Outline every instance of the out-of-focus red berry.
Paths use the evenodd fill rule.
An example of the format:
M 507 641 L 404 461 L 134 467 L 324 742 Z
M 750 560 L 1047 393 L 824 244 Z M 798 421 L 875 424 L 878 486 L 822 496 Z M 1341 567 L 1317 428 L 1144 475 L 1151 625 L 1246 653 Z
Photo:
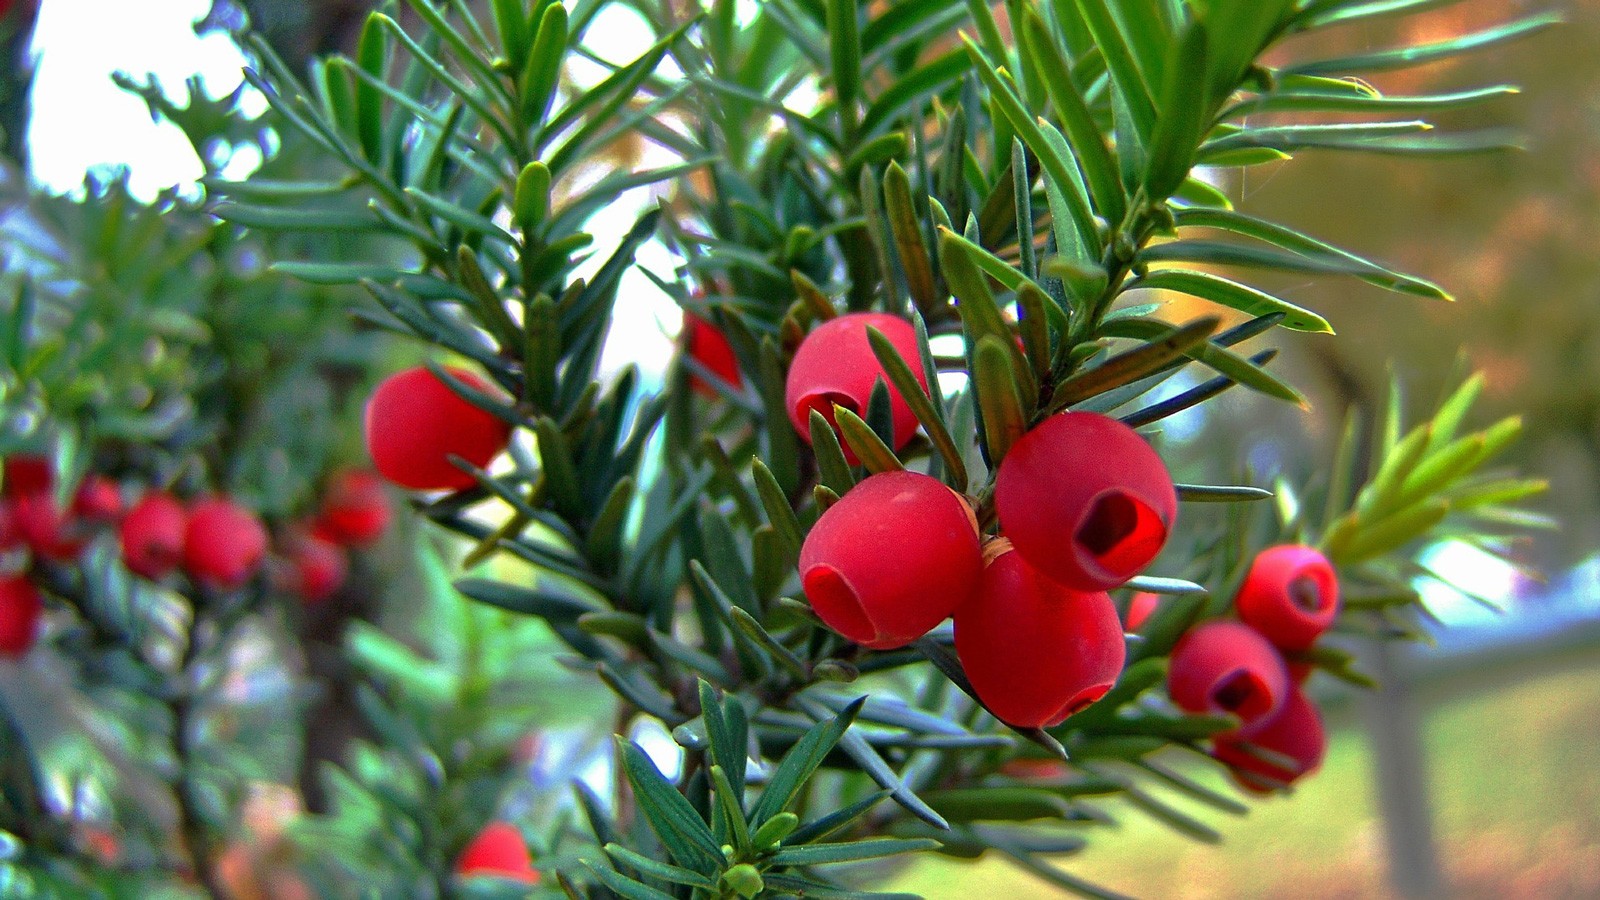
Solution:
M 903 447 L 913 436 L 918 425 L 914 412 L 889 382 L 871 347 L 866 329 L 870 326 L 882 332 L 910 367 L 917 380 L 926 391 L 914 328 L 904 319 L 881 313 L 853 313 L 825 321 L 808 334 L 797 350 L 787 376 L 785 402 L 792 423 L 803 440 L 810 442 L 810 413 L 814 408 L 836 427 L 834 408 L 835 404 L 865 417 L 875 384 L 881 379 L 888 389 L 895 449 Z M 845 457 L 853 464 L 859 460 L 845 443 Z
M 505 449 L 510 440 L 510 425 L 462 398 L 428 368 L 417 367 L 391 375 L 376 388 L 365 409 L 365 433 L 368 450 L 379 473 L 394 484 L 413 490 L 461 489 L 475 485 L 474 477 L 450 464 L 452 454 L 482 469 Z M 488 392 L 492 389 L 483 379 L 466 370 L 448 369 L 452 377 L 477 390 Z
M 117 483 L 106 476 L 92 473 L 85 476 L 74 495 L 71 511 L 74 516 L 88 522 L 103 524 L 113 522 L 123 513 L 123 501 Z
M 965 673 L 985 705 L 1001 720 L 1018 727 L 1050 727 L 1098 700 L 1115 684 L 1125 660 L 1125 645 L 1120 621 L 1110 597 L 1102 592 L 1079 592 L 1044 576 L 1014 550 L 1004 549 L 985 566 L 977 593 L 954 614 L 955 647 Z
M 37 556 L 58 561 L 70 561 L 81 553 L 87 541 L 87 536 L 82 529 L 57 503 L 50 491 L 37 491 L 11 499 L 12 522 L 19 536 Z
M 184 566 L 192 578 L 215 589 L 230 590 L 242 586 L 259 570 L 267 549 L 268 538 L 265 528 L 254 514 L 225 497 L 209 497 L 190 506 L 184 542 Z
M 541 874 L 533 867 L 530 852 L 520 832 L 511 824 L 504 822 L 494 822 L 487 825 L 468 845 L 458 859 L 455 871 L 459 876 L 468 877 L 484 875 L 514 880 L 529 884 L 537 884 Z
M 30 454 L 17 454 L 5 459 L 3 467 L 3 494 L 7 497 L 16 497 L 38 493 L 48 493 L 54 485 L 53 469 L 49 460 L 41 456 Z
M 1167 681 L 1168 693 L 1177 706 L 1192 713 L 1221 714 L 1230 713 L 1241 718 L 1240 734 L 1247 735 L 1270 719 L 1280 709 L 1290 689 L 1286 668 L 1280 653 L 1255 630 L 1241 623 L 1230 621 L 1213 621 L 1201 625 L 1184 636 L 1175 647 L 1170 658 Z
M 1309 774 L 1319 767 L 1326 753 L 1327 739 L 1321 714 L 1300 689 L 1291 690 L 1280 711 L 1245 738 L 1220 736 L 1215 740 L 1213 756 L 1229 765 L 1236 780 L 1245 788 L 1255 793 L 1268 793 Z M 1292 768 L 1286 768 L 1250 752 L 1249 745 L 1264 749 L 1295 761 Z
M 365 470 L 345 470 L 335 475 L 329 482 L 314 529 L 320 536 L 339 544 L 354 547 L 368 546 L 377 541 L 389 527 L 392 514 L 389 499 L 381 479 L 376 473 Z
M 1158 453 L 1132 429 L 1116 420 L 1091 412 L 1069 412 L 1048 417 L 1014 444 L 999 468 L 995 490 L 996 507 L 1004 533 L 1027 560 L 1046 575 L 1081 591 L 1107 590 L 1123 584 L 1150 563 L 1163 548 L 1178 511 L 1175 487 Z
M 724 333 L 713 324 L 691 313 L 685 312 L 683 318 L 683 328 L 686 350 L 690 358 L 728 385 L 737 388 L 742 386 L 743 380 L 737 357 Z M 689 382 L 692 389 L 705 396 L 716 396 L 718 391 L 700 375 L 691 373 Z
M 982 563 L 977 530 L 967 503 L 939 481 L 918 473 L 901 471 L 876 474 L 861 481 L 820 517 L 805 539 L 798 562 L 805 593 L 815 611 L 829 626 L 851 640 L 877 650 L 903 646 L 922 636 L 945 618 L 970 596 L 978 581 Z
M 1235 606 L 1240 618 L 1281 649 L 1288 651 L 1306 650 L 1333 623 L 1339 608 L 1339 591 L 1336 573 L 1326 557 L 1314 548 L 1298 545 L 1281 545 L 1264 550 L 1256 556 L 1235 598 Z
M 0 577 L 0 657 L 15 659 L 25 654 L 32 646 L 38 637 L 42 606 L 40 595 L 34 585 L 23 576 Z
M 170 494 L 162 491 L 151 491 L 138 501 L 123 520 L 119 530 L 120 547 L 124 564 L 131 572 L 151 580 L 158 580 L 169 574 L 183 561 L 188 515 L 181 502 Z
M 1125 622 L 1125 630 L 1129 632 L 1138 631 L 1159 607 L 1159 595 L 1149 592 L 1136 592 L 1130 599 Z
M 14 507 L 12 500 L 0 500 L 0 552 L 5 552 L 22 545 L 23 539 L 15 520 Z
M 1066 761 L 1053 758 L 1015 758 L 1004 763 L 998 768 L 1000 773 L 1019 780 L 1032 781 L 1051 781 L 1065 777 L 1071 772 Z
M 1291 682 L 1297 686 L 1303 686 L 1316 667 L 1312 662 L 1299 660 L 1286 660 L 1286 668 Z
M 79 837 L 84 847 L 88 850 L 104 865 L 113 865 L 121 857 L 122 849 L 120 841 L 116 834 L 110 829 L 84 823 L 80 828 Z
M 348 573 L 348 562 L 345 551 L 338 545 L 314 536 L 308 535 L 295 539 L 287 554 L 291 574 L 289 588 L 306 603 L 319 603 L 328 599 L 344 584 Z

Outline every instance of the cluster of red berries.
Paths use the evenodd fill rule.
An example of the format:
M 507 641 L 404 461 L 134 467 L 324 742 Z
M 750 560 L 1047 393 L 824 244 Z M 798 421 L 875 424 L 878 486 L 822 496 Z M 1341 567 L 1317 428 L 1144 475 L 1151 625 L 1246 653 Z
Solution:
M 928 475 L 894 471 L 869 476 L 821 515 L 804 542 L 799 567 L 806 596 L 823 622 L 850 639 L 877 650 L 904 646 L 953 616 L 956 650 L 969 680 L 991 712 L 1019 727 L 1054 726 L 1100 698 L 1116 682 L 1126 657 L 1121 623 L 1107 591 L 1125 583 L 1155 559 L 1165 543 L 1178 511 L 1175 487 L 1159 455 L 1131 427 L 1095 413 L 1070 412 L 1050 416 L 1015 442 L 999 467 L 993 495 L 1001 533 L 985 545 L 968 501 Z M 878 380 L 889 383 L 868 341 L 867 327 L 877 328 L 907 361 L 917 359 L 916 333 L 906 321 L 889 315 L 861 313 L 834 318 L 813 330 L 797 349 L 786 384 L 787 411 L 800 436 L 809 442 L 809 413 L 819 411 L 832 425 L 836 406 L 863 413 Z M 903 449 L 916 431 L 917 419 L 903 397 L 889 387 L 893 445 Z
M 111 479 L 97 473 L 85 476 L 66 509 L 55 501 L 55 474 L 46 458 L 17 454 L 5 460 L 3 489 L 0 493 L 0 554 L 24 548 L 35 558 L 67 563 L 77 559 L 94 535 L 115 530 L 124 565 L 130 572 L 155 582 L 181 569 L 195 582 L 215 590 L 236 590 L 262 569 L 269 549 L 268 531 L 254 513 L 224 495 L 202 496 L 185 501 L 165 490 L 148 490 L 131 505 L 125 505 L 122 489 Z M 387 529 L 390 513 L 381 482 L 369 472 L 347 471 L 334 477 L 318 515 L 282 544 L 284 587 L 310 602 L 324 599 L 340 586 L 348 569 L 344 548 L 369 544 Z M 15 657 L 27 652 L 37 637 L 42 606 L 38 590 L 22 569 L 7 567 L 13 573 L 0 578 L 0 655 Z
M 1283 787 L 1317 769 L 1328 745 L 1320 713 L 1301 688 L 1312 667 L 1286 663 L 1285 655 L 1307 651 L 1335 619 L 1340 604 L 1335 570 L 1323 555 L 1311 547 L 1282 544 L 1259 553 L 1233 601 L 1239 620 L 1209 621 L 1186 634 L 1173 649 L 1168 672 L 1168 693 L 1175 704 L 1192 713 L 1231 714 L 1241 719 L 1239 728 L 1213 737 L 1213 756 L 1228 765 L 1240 785 L 1259 794 Z M 1130 614 L 1130 628 L 1138 627 Z
M 337 473 L 328 482 L 318 510 L 309 520 L 292 529 L 284 543 L 283 556 L 287 564 L 280 579 L 282 587 L 308 603 L 319 603 L 329 598 L 344 585 L 349 569 L 348 550 L 369 547 L 379 540 L 389 527 L 392 513 L 383 482 L 375 473 L 365 470 L 347 469 Z
M 489 876 L 517 881 L 529 885 L 538 884 L 541 878 L 540 872 L 533 867 L 530 852 L 520 832 L 510 823 L 496 821 L 485 826 L 467 846 L 457 860 L 454 872 L 461 877 Z

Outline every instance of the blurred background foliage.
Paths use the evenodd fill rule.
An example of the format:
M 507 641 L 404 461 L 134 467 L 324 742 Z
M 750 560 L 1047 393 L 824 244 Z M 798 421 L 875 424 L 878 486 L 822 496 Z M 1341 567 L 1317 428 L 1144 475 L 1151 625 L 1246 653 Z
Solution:
M 1522 413 L 1527 435 L 1511 452 L 1516 468 L 1550 477 L 1553 489 L 1536 503 L 1564 525 L 1520 549 L 1529 566 L 1550 574 L 1555 590 L 1518 580 L 1524 597 L 1596 597 L 1600 580 L 1589 561 L 1600 544 L 1600 261 L 1593 234 L 1600 219 L 1600 73 L 1600 2 L 1557 4 L 1568 24 L 1488 54 L 1374 78 L 1384 91 L 1407 94 L 1501 81 L 1521 85 L 1524 95 L 1446 119 L 1464 128 L 1515 122 L 1525 135 L 1528 152 L 1455 158 L 1424 166 L 1383 157 L 1321 156 L 1310 150 L 1291 163 L 1257 167 L 1225 188 L 1240 209 L 1278 220 L 1445 284 L 1459 299 L 1451 306 L 1390 296 L 1352 281 L 1266 284 L 1281 296 L 1327 313 L 1341 337 L 1288 341 L 1279 364 L 1312 400 L 1310 416 L 1241 391 L 1230 394 L 1184 438 L 1205 457 L 1245 458 L 1260 475 L 1305 479 L 1309 462 L 1331 457 L 1347 404 L 1376 409 L 1388 388 L 1388 361 L 1397 359 L 1413 413 L 1421 413 L 1469 367 L 1488 372 L 1485 417 Z M 1600 891 L 1600 774 L 1585 751 L 1600 742 L 1600 639 L 1591 623 L 1548 641 L 1462 663 L 1424 657 L 1404 670 L 1417 680 L 1445 869 L 1466 896 L 1591 896 Z M 1296 794 L 1226 826 L 1232 845 L 1221 853 L 1137 823 L 1082 857 L 1081 875 L 1145 896 L 1371 896 L 1386 891 L 1375 806 L 1364 802 L 1371 766 L 1356 710 L 1348 705 L 1332 717 L 1340 731 L 1324 772 Z M 290 513 L 332 461 L 354 459 L 351 393 L 413 351 L 357 346 L 371 337 L 355 332 L 320 361 L 294 347 L 275 353 L 274 339 L 312 326 L 259 317 L 258 293 L 288 290 L 287 279 L 261 277 L 213 309 L 190 309 L 200 322 L 217 315 L 252 338 L 226 365 L 178 366 L 191 389 L 265 391 L 288 353 L 298 364 L 322 367 L 327 395 L 270 398 L 243 433 L 260 442 L 254 471 L 287 473 L 284 481 L 239 486 L 267 509 Z M 360 604 L 352 658 L 382 702 L 419 727 L 452 705 L 476 633 L 498 635 L 486 665 L 507 667 L 550 645 L 545 633 L 463 600 L 449 588 L 430 541 L 404 529 L 382 547 L 372 567 L 398 572 L 377 605 Z M 242 0 L 243 11 L 219 0 L 209 22 L 230 29 L 245 11 L 296 70 L 314 52 L 351 51 L 369 3 L 362 0 Z M 906 873 L 897 886 L 943 897 L 954 891 L 1047 896 L 1046 888 L 997 862 L 971 868 L 938 860 Z M 610 695 L 553 666 L 517 675 L 541 686 L 538 698 L 506 697 L 506 722 L 562 727 L 561 715 Z M 1406 41 L 1453 35 L 1552 4 L 1473 0 L 1406 22 Z M 284 810 L 274 812 L 269 794 L 261 821 L 245 821 L 236 834 L 251 851 L 239 896 L 283 896 L 255 867 L 271 870 Z M 39 199 L 32 214 L 63 250 L 85 231 L 69 219 L 117 197 L 111 181 L 91 190 L 95 203 Z M 1319 56 L 1392 44 L 1386 24 L 1317 35 Z M 478 802 L 533 821 L 546 820 L 532 789 Z M 250 250 L 216 235 L 234 289 L 253 272 Z M 523 759 L 532 785 L 562 784 L 574 774 L 556 761 Z M 344 302 L 296 282 L 309 302 L 285 305 L 307 316 L 338 309 Z M 10 124 L 21 86 L 22 68 L 7 68 L 0 103 Z M 507 754 L 529 751 L 514 728 L 485 739 Z M 308 177 L 288 140 L 269 166 Z M 337 803 L 362 803 L 361 762 Z M 361 760 L 381 755 L 368 728 L 356 725 Z M 309 460 L 282 447 L 331 446 L 332 460 Z M 288 753 L 260 782 L 292 783 Z M 293 831 L 293 841 L 327 841 L 314 822 Z M 22 190 L 18 174 L 3 175 L 8 203 Z M 353 696 L 333 714 L 357 723 Z M 182 334 L 191 322 L 146 322 Z M 22 159 L 15 127 L 7 129 L 8 146 Z M 308 439 L 318 427 L 347 440 Z M 106 272 L 105 291 L 117 290 L 117 272 Z M 81 257 L 56 261 L 86 272 Z M 414 860 L 418 872 L 440 861 Z

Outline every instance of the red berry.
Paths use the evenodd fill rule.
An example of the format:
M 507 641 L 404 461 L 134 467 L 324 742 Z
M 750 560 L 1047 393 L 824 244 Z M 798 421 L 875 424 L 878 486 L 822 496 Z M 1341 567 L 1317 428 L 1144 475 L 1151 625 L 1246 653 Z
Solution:
M 1175 647 L 1170 660 L 1167 681 L 1168 693 L 1176 705 L 1192 713 L 1233 714 L 1242 720 L 1239 734 L 1246 734 L 1263 724 L 1281 708 L 1290 687 L 1284 662 L 1277 650 L 1258 633 L 1245 624 L 1231 621 L 1213 621 L 1201 625 L 1183 637 Z
M 510 425 L 461 397 L 429 369 L 420 366 L 391 375 L 376 388 L 365 409 L 365 429 L 367 446 L 378 472 L 395 484 L 413 490 L 463 489 L 475 485 L 473 477 L 449 462 L 452 454 L 481 469 L 505 449 L 510 440 Z M 492 390 L 484 380 L 465 370 L 449 369 L 451 375 L 468 386 L 484 392 Z
M 955 647 L 965 673 L 985 705 L 1001 720 L 1018 727 L 1050 727 L 1098 700 L 1115 684 L 1125 660 L 1125 642 L 1115 606 L 1105 592 L 1079 592 L 1043 576 L 1018 553 L 1006 548 L 985 567 L 977 593 L 955 613 Z
M 1328 560 L 1314 548 L 1297 545 L 1281 545 L 1264 550 L 1256 556 L 1234 601 L 1240 619 L 1253 627 L 1276 646 L 1287 651 L 1306 650 L 1333 623 L 1339 609 L 1339 592 L 1336 574 Z
M 364 470 L 345 470 L 335 475 L 330 481 L 315 528 L 325 539 L 348 546 L 367 546 L 377 541 L 388 528 L 391 518 L 391 507 L 382 481 L 376 473 Z
M 508 822 L 494 822 L 487 825 L 466 847 L 456 863 L 456 874 L 465 877 L 485 875 L 515 880 L 528 884 L 537 884 L 541 874 L 533 868 L 530 852 L 520 832 Z
M 20 576 L 14 576 L 0 579 L 0 657 L 16 659 L 26 653 L 37 639 L 42 611 L 42 602 L 38 591 L 30 581 Z
M 100 474 L 88 474 L 81 482 L 75 494 L 72 506 L 73 515 L 89 522 L 105 523 L 114 522 L 123 510 L 123 501 L 116 482 Z
M 1069 776 L 1071 770 L 1066 762 L 1055 758 L 1031 758 L 1023 757 L 1010 760 L 1002 764 L 999 768 L 1000 773 L 1015 779 L 1025 781 L 1051 781 Z
M 1292 689 L 1279 712 L 1262 724 L 1246 739 L 1220 736 L 1216 739 L 1213 754 L 1217 759 L 1229 765 L 1237 781 L 1245 788 L 1257 793 L 1267 793 L 1315 771 L 1323 760 L 1327 747 L 1326 733 L 1320 712 L 1300 689 Z M 1251 745 L 1294 760 L 1293 768 L 1285 768 L 1250 752 Z
M 254 575 L 263 561 L 268 542 L 266 530 L 255 515 L 226 498 L 214 497 L 198 501 L 190 507 L 184 543 L 184 565 L 192 578 L 215 589 L 228 590 L 240 587 Z
M 0 501 L 0 554 L 22 545 L 23 538 L 15 520 L 14 503 L 9 500 Z
M 1125 630 L 1129 632 L 1138 631 L 1159 608 L 1159 595 L 1149 592 L 1137 592 L 1131 597 L 1126 615 Z
M 124 564 L 131 572 L 152 580 L 159 580 L 175 569 L 184 558 L 188 516 L 182 504 L 169 493 L 153 490 L 138 501 L 123 520 L 119 533 L 121 551 Z
M 348 572 L 348 564 L 344 549 L 334 543 L 309 535 L 295 541 L 288 554 L 292 574 L 289 587 L 295 594 L 308 603 L 319 603 L 333 595 L 345 582 Z
M 737 358 L 726 336 L 716 326 L 694 314 L 685 312 L 683 319 L 683 331 L 686 336 L 686 346 L 689 357 L 725 383 L 736 388 L 742 386 L 743 380 Z M 689 382 L 692 389 L 706 396 L 717 396 L 717 390 L 707 381 L 697 374 L 691 374 Z
M 880 473 L 866 478 L 820 516 L 805 539 L 798 562 L 804 590 L 815 612 L 833 629 L 853 641 L 877 650 L 904 646 L 932 629 L 968 598 L 978 581 L 982 563 L 976 526 L 966 502 L 935 478 L 906 471 Z
M 1174 485 L 1159 455 L 1131 428 L 1111 418 L 1088 412 L 1068 412 L 1049 417 L 1016 441 L 999 468 L 995 490 L 996 509 L 1005 534 L 1024 557 L 1046 575 L 1083 592 L 1118 587 L 1149 564 L 1163 548 L 1178 511 Z
M 51 464 L 45 457 L 29 454 L 19 454 L 5 459 L 3 469 L 3 492 L 5 497 L 16 497 L 31 494 L 49 492 L 55 483 Z
M 78 526 L 55 501 L 51 493 L 43 491 L 16 497 L 11 501 L 12 521 L 17 533 L 36 555 L 58 561 L 69 561 L 76 558 L 86 544 L 86 537 Z
M 785 402 L 792 423 L 803 440 L 810 442 L 810 411 L 816 409 L 836 428 L 834 404 L 865 417 L 874 385 L 882 379 L 888 388 L 895 450 L 904 446 L 915 433 L 918 422 L 912 410 L 889 382 L 871 347 L 866 329 L 870 326 L 882 332 L 907 363 L 925 391 L 927 387 L 921 368 L 915 331 L 907 321 L 891 315 L 876 313 L 857 313 L 840 316 L 819 325 L 800 343 L 787 376 Z M 853 464 L 859 461 L 846 444 L 845 457 Z

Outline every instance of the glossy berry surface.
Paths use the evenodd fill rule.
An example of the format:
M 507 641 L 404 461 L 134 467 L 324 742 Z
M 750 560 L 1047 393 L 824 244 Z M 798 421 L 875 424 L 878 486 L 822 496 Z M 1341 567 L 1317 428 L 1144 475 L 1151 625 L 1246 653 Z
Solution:
M 348 561 L 345 551 L 338 545 L 318 537 L 307 535 L 295 541 L 287 554 L 290 572 L 289 586 L 296 596 L 308 603 L 320 603 L 332 596 L 344 583 L 348 575 Z
M 1127 425 L 1096 413 L 1070 412 L 1051 416 L 1026 433 L 1008 452 L 996 477 L 995 502 L 1003 532 L 1030 563 L 1052 578 L 1081 591 L 1106 590 L 1119 586 L 1146 567 L 1163 548 L 1178 511 L 1175 487 L 1161 458 L 1149 444 Z
M 803 440 L 810 443 L 810 412 L 815 408 L 831 425 L 835 425 L 835 404 L 866 418 L 874 385 L 882 379 L 888 389 L 895 450 L 904 446 L 917 431 L 917 419 L 909 406 L 888 381 L 869 343 L 867 327 L 879 329 L 904 359 L 925 391 L 927 387 L 919 362 L 919 352 L 914 327 L 902 318 L 880 313 L 852 313 L 824 322 L 808 334 L 797 350 L 786 379 L 785 403 L 792 423 Z M 859 462 L 848 446 L 844 445 L 845 455 L 852 464 Z
M 183 561 L 188 515 L 182 503 L 172 495 L 161 491 L 152 491 L 139 500 L 124 518 L 119 529 L 119 541 L 124 564 L 131 572 L 152 580 L 161 579 L 174 570 Z
M 1235 599 L 1235 606 L 1240 619 L 1254 628 L 1275 645 L 1287 652 L 1308 649 L 1333 622 L 1339 610 L 1339 588 L 1335 571 L 1327 559 L 1314 548 L 1297 545 L 1281 545 L 1264 550 L 1256 556 Z
M 1241 720 L 1240 734 L 1247 734 L 1267 721 L 1281 708 L 1290 689 L 1286 667 L 1278 651 L 1255 630 L 1239 622 L 1213 621 L 1198 626 L 1177 643 L 1170 658 L 1167 682 L 1168 692 L 1175 705 L 1192 713 L 1237 715 Z
M 16 659 L 26 653 L 37 639 L 42 611 L 42 602 L 38 591 L 30 581 L 20 576 L 0 578 L 0 657 Z
M 475 485 L 473 477 L 449 462 L 452 454 L 479 468 L 486 467 L 510 442 L 510 426 L 453 392 L 447 384 L 424 366 L 391 375 L 378 386 L 366 405 L 364 420 L 367 447 L 379 474 L 397 485 L 412 490 L 457 490 Z M 451 375 L 468 386 L 488 393 L 492 388 L 480 378 L 465 370 L 449 369 Z
M 804 591 L 814 610 L 833 629 L 853 641 L 878 650 L 904 646 L 932 629 L 968 598 L 977 585 L 982 564 L 977 530 L 966 502 L 936 479 L 910 471 L 878 473 L 863 480 L 820 516 L 805 540 L 798 560 Z
M 985 705 L 1001 720 L 1018 727 L 1046 727 L 1055 725 L 1101 698 L 1115 683 L 1125 660 L 1125 642 L 1117 611 L 1107 593 L 1076 591 L 1044 576 L 1013 550 L 1000 553 L 985 567 L 977 593 L 954 614 L 955 644 L 963 669 Z
M 214 497 L 197 501 L 189 509 L 184 545 L 184 567 L 195 580 L 217 589 L 228 590 L 240 587 L 258 571 L 264 558 L 268 543 L 266 531 L 254 514 L 226 498 Z
M 464 849 L 456 864 L 456 874 L 465 877 L 485 875 L 515 880 L 530 884 L 540 881 L 540 873 L 533 868 L 530 852 L 519 831 L 507 822 L 494 822 L 486 826 Z
M 743 379 L 737 358 L 727 338 L 721 330 L 701 317 L 685 312 L 683 319 L 683 329 L 686 351 L 691 359 L 729 386 L 736 388 L 743 386 Z M 689 381 L 692 390 L 706 396 L 715 396 L 719 393 L 712 384 L 698 374 L 691 373 Z
M 1258 793 L 1267 793 L 1313 772 L 1320 766 L 1327 749 L 1327 737 L 1320 712 L 1300 689 L 1292 689 L 1279 712 L 1258 727 L 1248 738 L 1220 737 L 1216 738 L 1213 756 L 1227 764 L 1241 786 Z M 1250 752 L 1251 745 L 1294 760 L 1294 767 L 1286 768 Z
M 364 470 L 345 470 L 331 478 L 314 527 L 321 537 L 345 546 L 362 547 L 375 543 L 389 527 L 392 517 L 390 502 L 382 479 L 377 473 Z

